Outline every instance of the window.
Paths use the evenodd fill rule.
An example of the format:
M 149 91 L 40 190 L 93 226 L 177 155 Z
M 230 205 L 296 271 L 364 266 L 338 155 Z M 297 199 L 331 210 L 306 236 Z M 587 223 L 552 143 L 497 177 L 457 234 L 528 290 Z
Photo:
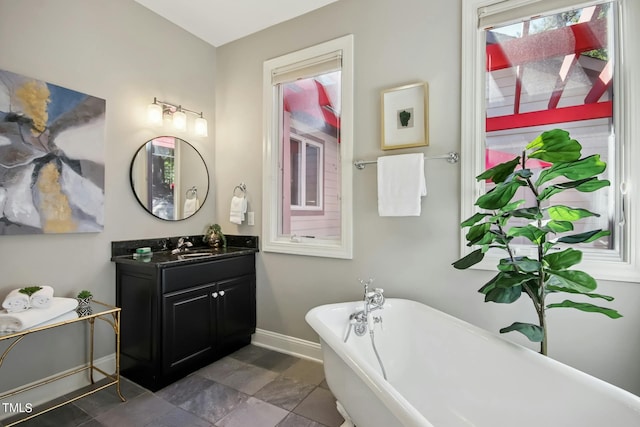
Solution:
M 608 166 L 603 179 L 611 180 L 611 186 L 594 193 L 566 192 L 555 202 L 599 212 L 602 216 L 581 224 L 585 229 L 604 228 L 612 234 L 583 248 L 584 262 L 580 267 L 600 279 L 639 281 L 640 262 L 635 243 L 639 235 L 632 215 L 630 184 L 640 175 L 629 167 L 632 154 L 636 149 L 631 143 L 639 134 L 633 120 L 635 107 L 630 101 L 635 97 L 628 88 L 638 57 L 622 47 L 624 43 L 637 40 L 637 32 L 623 17 L 638 14 L 638 2 L 622 1 L 536 0 L 510 0 L 502 1 L 464 0 L 463 9 L 462 158 L 462 220 L 473 215 L 475 198 L 491 189 L 475 179 L 483 170 L 516 157 L 523 146 L 545 130 L 560 128 L 568 130 L 583 146 L 583 156 L 599 153 Z M 498 255 L 485 257 L 479 268 L 494 269 Z M 524 243 L 516 248 L 519 255 L 527 255 L 531 248 Z M 549 165 L 539 162 L 529 167 L 538 172 Z M 463 252 L 470 252 L 462 235 Z
M 299 211 L 321 211 L 323 207 L 323 171 L 324 167 L 323 150 L 323 145 L 319 143 L 303 139 L 296 139 L 292 137 L 290 141 L 291 161 L 291 186 L 290 190 L 291 198 L 291 209 Z
M 352 35 L 341 38 L 266 61 L 263 72 L 265 129 L 263 213 L 263 251 L 343 258 L 352 257 L 352 108 L 353 102 Z

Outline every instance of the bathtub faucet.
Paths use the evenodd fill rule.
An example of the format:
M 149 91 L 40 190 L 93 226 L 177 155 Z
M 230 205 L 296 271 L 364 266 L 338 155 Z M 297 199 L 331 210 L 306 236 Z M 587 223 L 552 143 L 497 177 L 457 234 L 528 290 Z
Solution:
M 375 288 L 370 292 L 369 288 L 373 281 L 373 279 L 364 280 L 360 279 L 360 283 L 364 286 L 364 313 L 365 317 L 374 310 L 383 308 L 384 303 L 385 299 L 383 294 L 384 290 L 380 288 Z
M 373 279 L 364 280 L 359 279 L 360 283 L 364 286 L 364 305 L 363 309 L 350 314 L 348 327 L 344 342 L 347 341 L 352 329 L 357 336 L 362 336 L 368 331 L 366 330 L 372 331 L 371 327 L 377 323 L 382 323 L 382 319 L 379 315 L 370 318 L 369 314 L 375 310 L 382 309 L 385 301 L 383 294 L 384 290 L 380 288 L 375 288 L 371 292 L 369 288 L 373 281 Z M 373 325 L 368 323 L 372 321 Z

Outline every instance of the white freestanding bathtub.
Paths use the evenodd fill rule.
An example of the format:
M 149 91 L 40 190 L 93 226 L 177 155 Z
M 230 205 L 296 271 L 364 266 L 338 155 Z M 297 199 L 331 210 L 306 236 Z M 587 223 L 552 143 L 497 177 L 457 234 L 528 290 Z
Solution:
M 374 328 L 375 343 L 385 368 L 388 380 L 384 380 L 368 334 L 358 338 L 352 331 L 347 341 L 343 343 L 350 314 L 363 308 L 363 301 L 325 305 L 314 308 L 307 313 L 306 320 L 320 336 L 326 379 L 332 392 L 356 427 L 426 426 L 431 427 L 599 427 L 607 426 L 626 427 L 640 427 L 640 398 L 610 384 L 418 302 L 400 299 L 387 299 L 383 309 L 373 313 L 383 318 L 382 329 L 378 323 Z

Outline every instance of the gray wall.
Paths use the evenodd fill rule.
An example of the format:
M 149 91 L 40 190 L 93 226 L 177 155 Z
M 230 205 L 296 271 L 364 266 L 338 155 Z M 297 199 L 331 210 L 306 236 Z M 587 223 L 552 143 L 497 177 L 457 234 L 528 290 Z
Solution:
M 215 193 L 211 193 L 203 208 L 189 220 L 172 223 L 152 217 L 139 206 L 129 186 L 129 163 L 139 146 L 154 135 L 170 133 L 159 128 L 150 128 L 145 122 L 146 106 L 156 97 L 203 112 L 210 124 L 210 135 L 214 134 L 213 121 L 215 110 L 215 49 L 131 0 L 0 0 L 0 69 L 22 74 L 106 99 L 105 154 L 106 163 L 105 226 L 102 233 L 50 235 L 0 236 L 0 299 L 13 288 L 34 284 L 51 284 L 59 296 L 75 296 L 78 290 L 86 288 L 92 291 L 97 300 L 115 303 L 115 269 L 110 260 L 110 241 L 199 233 L 213 220 Z M 0 392 L 85 362 L 84 328 L 74 327 L 28 337 L 10 353 L 0 371 Z M 191 142 L 203 155 L 213 176 L 214 138 L 195 138 L 187 133 L 177 135 Z M 114 353 L 114 339 L 106 326 L 98 324 L 98 357 Z
M 355 37 L 355 159 L 374 159 L 383 153 L 379 148 L 380 90 L 418 81 L 428 81 L 430 89 L 430 146 L 420 151 L 430 156 L 460 150 L 460 37 L 461 3 L 430 0 L 342 0 L 317 11 L 217 49 L 217 93 L 216 175 L 218 182 L 217 216 L 226 232 L 259 233 L 261 209 L 262 97 L 261 79 L 264 60 L 350 33 Z M 516 320 L 535 321 L 533 309 L 525 298 L 513 305 L 486 304 L 477 290 L 495 273 L 486 271 L 456 271 L 450 265 L 458 256 L 460 185 L 460 165 L 451 165 L 444 161 L 429 161 L 425 167 L 429 194 L 423 203 L 423 214 L 417 218 L 382 218 L 377 215 L 375 166 L 353 171 L 355 201 L 354 259 L 349 261 L 267 253 L 260 253 L 258 260 L 258 328 L 313 341 L 318 338 L 302 319 L 310 308 L 321 304 L 361 298 L 361 290 L 356 278 L 374 277 L 376 286 L 384 288 L 388 296 L 416 299 L 494 332 Z M 617 297 L 611 305 L 625 315 L 622 319 L 612 320 L 600 315 L 568 310 L 553 310 L 548 314 L 550 356 L 636 393 L 640 393 L 640 335 L 637 331 L 640 320 L 640 288 L 639 284 L 600 282 L 599 291 Z M 242 180 L 247 184 L 251 209 L 256 212 L 257 227 L 236 226 L 228 222 L 228 205 L 232 187 Z M 529 345 L 515 333 L 508 338 Z

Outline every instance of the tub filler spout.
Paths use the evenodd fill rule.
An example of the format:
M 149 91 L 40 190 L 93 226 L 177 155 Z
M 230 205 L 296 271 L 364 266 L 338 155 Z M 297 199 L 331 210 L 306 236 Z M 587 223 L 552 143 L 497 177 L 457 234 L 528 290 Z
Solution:
M 347 331 L 343 342 L 347 342 L 352 328 L 357 336 L 363 336 L 368 330 L 372 333 L 374 324 L 382 323 L 382 316 L 369 316 L 372 312 L 383 308 L 385 299 L 383 294 L 384 290 L 380 288 L 376 288 L 372 291 L 368 290 L 373 281 L 373 279 L 364 280 L 359 278 L 359 282 L 364 286 L 364 295 L 363 299 L 364 305 L 363 309 L 352 313 L 349 317 L 349 322 L 347 326 Z
M 369 291 L 369 287 L 373 281 L 373 279 L 364 280 L 360 279 L 360 283 L 364 286 L 364 309 L 351 313 L 347 327 L 347 331 L 343 341 L 346 343 L 350 335 L 352 328 L 358 337 L 364 336 L 368 329 L 371 342 L 372 348 L 378 361 L 384 379 L 387 380 L 386 372 L 382 361 L 375 344 L 374 333 L 374 328 L 375 324 L 382 323 L 382 317 L 370 315 L 375 310 L 382 309 L 384 305 L 385 299 L 383 295 L 383 289 L 376 287 L 373 291 Z

